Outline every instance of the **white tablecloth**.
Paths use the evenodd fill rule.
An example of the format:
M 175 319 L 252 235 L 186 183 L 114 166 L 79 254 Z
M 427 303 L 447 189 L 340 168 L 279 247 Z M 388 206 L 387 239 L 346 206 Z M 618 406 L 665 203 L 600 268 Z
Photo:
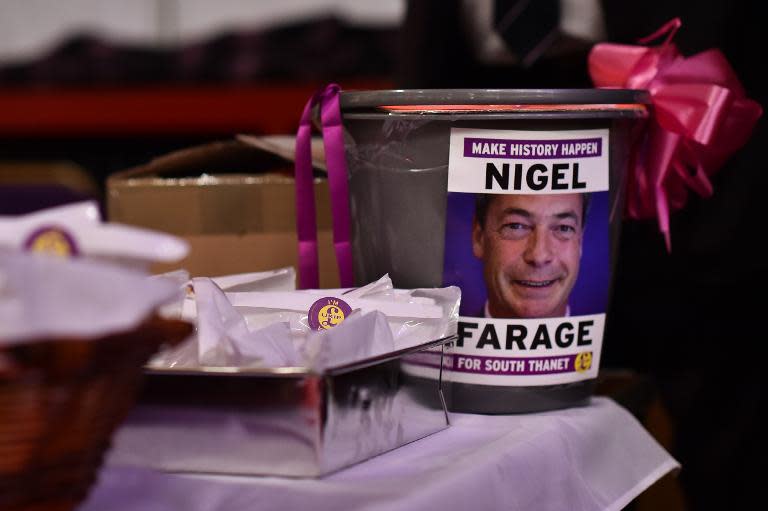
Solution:
M 453 414 L 451 428 L 318 480 L 297 480 L 265 477 L 199 476 L 164 474 L 143 469 L 109 466 L 102 470 L 99 481 L 80 511 L 125 510 L 156 511 L 337 510 L 538 510 L 619 510 L 659 478 L 679 465 L 643 428 L 628 412 L 609 399 L 596 397 L 588 407 L 526 415 L 495 416 Z

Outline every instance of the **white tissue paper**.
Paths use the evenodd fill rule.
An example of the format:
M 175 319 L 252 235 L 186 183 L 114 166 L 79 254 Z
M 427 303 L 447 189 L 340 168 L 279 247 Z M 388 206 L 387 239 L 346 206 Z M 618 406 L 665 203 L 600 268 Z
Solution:
M 158 353 L 148 365 L 155 367 L 227 366 L 226 360 L 262 360 L 259 355 L 248 355 L 249 347 L 255 342 L 242 340 L 242 335 L 250 335 L 247 329 L 240 325 L 241 319 L 223 296 L 223 291 L 278 291 L 295 289 L 295 271 L 291 266 L 271 271 L 237 274 L 210 278 L 198 279 L 197 293 L 188 272 L 184 270 L 179 270 L 152 277 L 171 282 L 183 292 L 175 302 L 165 305 L 161 310 L 161 315 L 170 318 L 183 319 L 196 325 L 195 334 L 172 350 Z M 198 323 L 198 300 L 202 303 L 205 318 L 213 318 L 209 321 Z M 279 325 L 271 331 L 265 332 L 265 340 L 269 341 L 281 326 Z M 263 360 L 262 364 L 279 365 L 287 359 L 281 358 L 277 361 Z M 244 345 L 245 353 L 238 351 L 240 345 Z M 274 321 L 281 320 L 278 315 Z M 204 334 L 199 334 L 201 327 Z M 281 365 L 295 365 L 285 363 Z
M 29 252 L 38 252 L 65 257 L 82 256 L 143 269 L 153 262 L 175 262 L 186 256 L 189 249 L 187 242 L 172 235 L 120 224 L 102 222 L 96 201 L 86 201 L 47 209 L 20 216 L 0 216 L 0 248 Z
M 461 290 L 455 287 L 432 289 L 395 290 L 389 276 L 357 289 L 292 290 L 295 274 L 284 269 L 260 274 L 238 275 L 213 279 L 196 278 L 191 281 L 193 292 L 183 301 L 181 318 L 197 321 L 197 337 L 172 350 L 157 355 L 149 365 L 156 367 L 193 368 L 203 366 L 254 367 L 306 367 L 317 370 L 338 366 L 413 346 L 455 334 Z M 313 331 L 309 326 L 308 311 L 317 300 L 329 296 L 341 298 L 351 307 L 352 312 L 340 325 L 328 330 Z
M 157 308 L 166 302 L 178 299 L 179 288 L 171 282 L 147 278 L 145 273 L 93 261 L 72 259 L 66 260 L 25 253 L 0 251 L 0 344 L 17 344 L 55 338 L 93 338 L 134 328 Z

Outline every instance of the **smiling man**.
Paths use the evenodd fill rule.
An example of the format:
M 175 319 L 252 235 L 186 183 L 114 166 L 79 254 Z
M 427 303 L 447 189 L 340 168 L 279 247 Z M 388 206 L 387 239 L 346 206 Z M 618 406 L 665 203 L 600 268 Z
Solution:
M 582 194 L 523 195 L 496 194 L 478 196 L 473 226 L 472 238 L 474 255 L 483 262 L 483 271 L 488 293 L 485 316 L 498 318 L 534 318 L 568 316 L 568 299 L 578 276 L 588 195 Z

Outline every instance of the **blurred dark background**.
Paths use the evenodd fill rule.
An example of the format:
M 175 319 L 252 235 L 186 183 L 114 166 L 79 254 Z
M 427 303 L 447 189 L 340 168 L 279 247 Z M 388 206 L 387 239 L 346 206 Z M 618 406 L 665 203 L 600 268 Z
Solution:
M 0 199 L 0 212 L 9 213 L 83 196 L 102 198 L 105 177 L 174 149 L 243 132 L 263 134 L 292 132 L 305 100 L 318 85 L 334 81 L 346 88 L 566 88 L 591 86 L 585 65 L 588 51 L 596 41 L 634 43 L 676 16 L 684 22 L 675 39 L 684 56 L 718 46 L 733 65 L 749 96 L 765 106 L 768 92 L 760 58 L 767 39 L 757 1 L 607 0 L 537 0 L 538 8 L 513 21 L 504 15 L 514 8 L 515 0 L 311 1 L 267 2 L 158 0 L 126 3 L 88 0 L 54 3 L 0 0 L 0 186 L 12 191 L 15 200 Z M 609 387 L 684 465 L 681 473 L 632 504 L 641 509 L 703 509 L 732 507 L 736 501 L 759 502 L 762 455 L 768 452 L 764 433 L 766 400 L 758 347 L 766 338 L 761 321 L 768 285 L 768 260 L 762 252 L 762 192 L 768 185 L 766 164 L 758 150 L 767 143 L 764 121 L 760 121 L 751 140 L 714 178 L 714 197 L 704 200 L 692 194 L 685 209 L 672 214 L 672 253 L 667 253 L 655 221 L 625 221 L 603 356 L 604 373 L 627 371 L 632 375 L 623 386 Z M 39 194 L 28 200 L 17 194 L 19 185 L 64 185 L 72 196 Z
M 62 2 L 0 0 L 0 121 L 0 179 L 15 182 L 37 176 L 74 174 L 77 166 L 91 183 L 81 191 L 102 197 L 106 175 L 147 161 L 152 157 L 187 146 L 240 133 L 268 134 L 294 131 L 305 99 L 319 86 L 334 80 L 347 87 L 388 88 L 393 84 L 399 29 L 405 5 L 402 1 L 288 0 L 281 2 L 225 0 L 214 5 L 196 0 L 141 0 L 134 2 L 83 0 Z M 59 164 L 70 167 L 63 174 Z

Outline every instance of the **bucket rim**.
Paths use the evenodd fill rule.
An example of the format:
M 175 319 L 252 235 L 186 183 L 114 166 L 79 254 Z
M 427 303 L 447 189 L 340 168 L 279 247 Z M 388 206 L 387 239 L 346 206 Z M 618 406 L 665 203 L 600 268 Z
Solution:
M 498 106 L 505 105 L 550 105 L 554 106 L 571 105 L 595 105 L 599 110 L 612 111 L 623 105 L 650 105 L 651 99 L 648 90 L 632 89 L 604 89 L 592 88 L 590 89 L 406 89 L 342 91 L 340 101 L 341 109 L 346 110 L 377 109 L 384 107 L 411 106 L 441 106 L 484 105 Z

